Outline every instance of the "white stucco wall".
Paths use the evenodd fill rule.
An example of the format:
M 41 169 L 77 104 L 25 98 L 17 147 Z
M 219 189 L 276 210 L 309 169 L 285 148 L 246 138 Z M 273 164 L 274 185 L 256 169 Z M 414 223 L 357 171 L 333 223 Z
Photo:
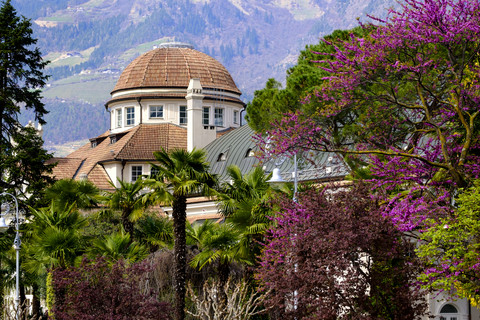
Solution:
M 171 123 L 179 125 L 179 112 L 180 106 L 187 106 L 187 99 L 163 99 L 159 100 L 147 99 L 140 101 L 141 109 L 138 102 L 134 100 L 122 102 L 112 103 L 108 108 L 110 115 L 110 127 L 111 133 L 118 133 L 129 129 L 134 126 L 126 126 L 126 108 L 135 107 L 135 125 L 142 123 L 148 124 Z M 241 112 L 243 108 L 241 105 L 225 101 L 218 101 L 204 100 L 202 106 L 209 107 L 209 115 L 210 125 L 215 126 L 215 108 L 219 108 L 224 109 L 223 114 L 223 125 L 216 128 L 217 131 L 232 127 L 236 128 L 240 126 L 240 122 Z M 150 118 L 150 106 L 163 106 L 163 118 Z M 116 110 L 122 110 L 122 126 L 117 127 L 117 115 Z M 237 123 L 234 123 L 234 111 L 238 112 Z

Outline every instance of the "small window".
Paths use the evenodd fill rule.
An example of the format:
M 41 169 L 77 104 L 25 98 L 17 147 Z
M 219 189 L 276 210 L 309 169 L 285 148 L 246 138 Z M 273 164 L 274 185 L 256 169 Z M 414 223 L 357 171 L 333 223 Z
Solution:
M 111 136 L 110 139 L 110 143 L 113 144 L 117 142 L 117 138 L 114 134 L 114 136 Z
M 163 106 L 150 106 L 150 118 L 163 118 Z
M 133 126 L 135 123 L 135 112 L 134 107 L 130 107 L 126 108 L 126 125 L 131 126 Z
M 179 113 L 179 123 L 180 125 L 184 125 L 187 124 L 187 107 L 185 106 L 180 106 Z
M 223 109 L 221 108 L 215 108 L 215 125 L 218 126 L 222 126 L 224 125 L 223 118 Z
M 203 118 L 202 123 L 203 125 L 207 125 L 207 127 L 210 123 L 210 118 L 209 120 L 210 112 L 210 108 L 208 107 L 203 107 Z
M 220 153 L 217 159 L 217 162 L 226 161 L 226 155 L 224 153 Z
M 254 157 L 255 155 L 254 151 L 250 148 L 246 151 L 245 156 L 246 157 Z
M 233 120 L 234 124 L 238 124 L 238 111 L 234 111 L 233 114 Z
M 131 181 L 134 182 L 139 178 L 142 176 L 142 169 L 143 169 L 141 165 L 139 166 L 132 166 L 131 175 Z
M 97 142 L 98 141 L 94 140 L 92 141 L 91 142 L 91 148 L 95 148 L 97 146 Z
M 122 109 L 120 108 L 118 109 L 116 109 L 116 127 L 119 128 L 117 127 L 122 127 Z

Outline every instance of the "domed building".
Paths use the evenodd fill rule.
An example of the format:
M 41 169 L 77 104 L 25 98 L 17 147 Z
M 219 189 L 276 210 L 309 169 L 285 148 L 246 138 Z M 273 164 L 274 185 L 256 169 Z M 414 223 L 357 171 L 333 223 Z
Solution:
M 134 181 L 142 175 L 150 174 L 151 168 L 150 162 L 154 161 L 153 152 L 163 148 L 167 150 L 182 148 L 189 150 L 202 148 L 223 134 L 241 126 L 242 111 L 246 105 L 240 100 L 241 93 L 230 74 L 222 64 L 210 56 L 193 49 L 190 45 L 179 43 L 167 43 L 138 57 L 128 65 L 119 78 L 105 107 L 110 114 L 110 128 L 100 136 L 90 139 L 90 143 L 81 147 L 65 158 L 55 159 L 58 163 L 54 171 L 56 178 L 88 179 L 103 190 L 112 189 L 110 182 L 119 187 L 118 180 Z

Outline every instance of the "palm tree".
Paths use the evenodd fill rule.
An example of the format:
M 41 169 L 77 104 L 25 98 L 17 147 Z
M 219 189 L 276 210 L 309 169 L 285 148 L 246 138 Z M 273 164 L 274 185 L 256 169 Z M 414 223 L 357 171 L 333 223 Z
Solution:
M 230 223 L 241 232 L 240 239 L 238 246 L 239 254 L 244 257 L 249 257 L 251 262 L 255 261 L 255 257 L 261 252 L 258 244 L 266 230 L 270 227 L 272 222 L 269 216 L 272 210 L 269 203 L 273 190 L 267 181 L 271 177 L 265 174 L 261 167 L 257 167 L 248 174 L 243 175 L 237 166 L 229 166 L 227 171 L 231 179 L 231 183 L 224 183 L 217 198 L 220 212 L 226 218 L 226 222 Z
M 206 220 L 203 224 L 188 228 L 187 233 L 190 241 L 195 242 L 200 252 L 188 263 L 191 267 L 200 270 L 208 265 L 215 265 L 218 277 L 218 288 L 216 296 L 218 303 L 218 318 L 223 318 L 223 313 L 226 309 L 227 301 L 227 293 L 223 289 L 227 284 L 230 273 L 230 267 L 233 262 L 241 262 L 251 264 L 249 260 L 242 257 L 238 249 L 238 243 L 240 239 L 240 234 L 239 230 L 235 229 L 232 224 L 226 223 L 222 224 L 218 224 L 210 220 Z
M 50 187 L 46 189 L 45 194 L 47 200 L 52 201 L 57 207 L 62 209 L 74 203 L 80 209 L 84 209 L 96 207 L 98 203 L 99 190 L 93 183 L 87 180 L 81 180 L 77 181 L 72 179 L 63 179 L 57 181 Z
M 152 165 L 154 169 L 157 173 L 152 178 L 146 180 L 145 183 L 152 191 L 149 197 L 155 202 L 172 207 L 172 213 L 174 229 L 174 243 L 175 265 L 174 278 L 175 300 L 175 320 L 183 320 L 185 317 L 185 299 L 186 289 L 185 285 L 186 269 L 186 217 L 187 197 L 194 195 L 212 195 L 214 192 L 213 188 L 216 184 L 216 180 L 214 176 L 208 173 L 208 166 L 205 160 L 205 152 L 201 150 L 193 150 L 190 152 L 180 149 L 169 152 L 163 149 L 154 153 L 157 163 Z
M 173 221 L 167 217 L 150 215 L 146 215 L 137 221 L 136 226 L 137 226 L 136 230 L 137 238 L 142 243 L 146 245 L 150 248 L 150 252 L 155 252 L 161 248 L 172 248 L 174 239 L 173 232 Z
M 253 264 L 249 259 L 241 255 L 238 246 L 241 234 L 239 230 L 229 223 L 219 224 L 207 219 L 203 224 L 193 227 L 188 228 L 188 237 L 195 242 L 200 251 L 189 263 L 191 267 L 201 270 L 204 267 L 211 264 L 216 264 L 220 286 L 225 285 L 230 274 L 230 266 L 232 262 L 239 262 L 249 264 Z
M 52 203 L 49 208 L 31 209 L 33 220 L 29 227 L 27 239 L 31 241 L 30 245 L 25 247 L 32 258 L 25 263 L 25 267 L 31 271 L 36 272 L 44 272 L 47 268 L 60 267 L 65 267 L 73 265 L 76 259 L 84 253 L 86 245 L 86 239 L 81 235 L 81 230 L 86 224 L 86 219 L 82 217 L 76 209 L 74 203 L 60 211 L 56 205 Z
M 25 243 L 21 252 L 23 256 L 24 283 L 30 283 L 34 291 L 34 298 L 41 282 L 47 275 L 48 270 L 56 267 L 65 268 L 72 265 L 85 251 L 87 241 L 81 231 L 86 224 L 86 220 L 77 212 L 75 203 L 62 209 L 53 203 L 51 203 L 50 207 L 38 209 L 30 209 L 33 216 L 31 223 L 24 225 L 24 230 L 23 239 Z M 38 312 L 39 306 L 39 302 L 34 301 L 33 310 Z
M 106 257 L 108 261 L 115 262 L 122 259 L 133 263 L 142 260 L 148 256 L 148 251 L 146 247 L 134 241 L 132 242 L 129 234 L 122 230 L 120 231 L 109 235 L 105 235 L 102 239 L 95 239 L 92 244 L 91 248 L 88 250 L 88 254 L 91 258 L 95 258 L 98 256 Z
M 142 179 L 139 179 L 132 183 L 119 180 L 120 186 L 119 188 L 110 183 L 115 189 L 113 193 L 108 193 L 101 198 L 107 205 L 110 208 L 114 210 L 120 210 L 122 223 L 124 230 L 130 234 L 131 240 L 134 236 L 134 221 L 140 217 L 143 213 L 145 208 L 148 204 L 144 201 L 143 192 L 144 185 Z

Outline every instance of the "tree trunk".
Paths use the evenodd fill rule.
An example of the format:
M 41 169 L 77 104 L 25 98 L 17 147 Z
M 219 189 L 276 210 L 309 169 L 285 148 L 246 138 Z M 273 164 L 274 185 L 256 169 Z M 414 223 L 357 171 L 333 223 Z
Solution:
M 218 301 L 220 316 L 222 320 L 224 317 L 224 313 L 227 307 L 228 296 L 228 292 L 226 292 L 226 286 L 228 279 L 230 271 L 229 263 L 227 262 L 221 263 L 223 262 L 219 262 L 218 271 L 219 276 Z
M 130 240 L 133 241 L 134 239 L 133 230 L 134 232 L 134 225 L 130 220 L 131 211 L 129 210 L 122 210 L 122 218 L 121 216 L 123 226 L 125 231 L 130 234 Z
M 184 320 L 185 316 L 186 276 L 186 196 L 176 196 L 172 205 L 172 212 L 174 227 L 174 279 L 175 299 L 174 320 Z
M 38 319 L 38 318 L 40 315 L 40 307 L 39 290 L 38 286 L 35 282 L 32 286 L 32 291 L 33 296 L 32 301 L 32 314 L 34 319 Z

